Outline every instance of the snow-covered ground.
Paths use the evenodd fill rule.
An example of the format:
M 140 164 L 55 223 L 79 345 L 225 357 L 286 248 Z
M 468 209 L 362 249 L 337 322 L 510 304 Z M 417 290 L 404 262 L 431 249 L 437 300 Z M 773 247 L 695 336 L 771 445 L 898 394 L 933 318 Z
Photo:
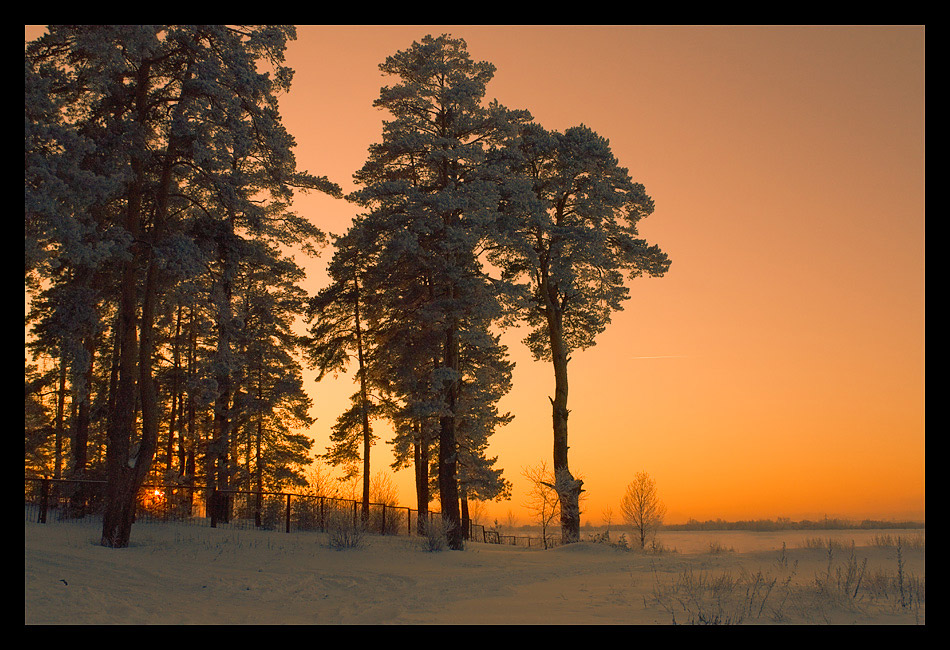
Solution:
M 416 538 L 369 536 L 363 549 L 331 549 L 326 534 L 217 529 L 178 525 L 136 523 L 129 549 L 109 549 L 98 545 L 99 527 L 93 524 L 40 524 L 25 522 L 25 623 L 30 624 L 623 624 L 718 623 L 782 624 L 821 623 L 924 623 L 924 548 L 902 547 L 899 566 L 897 548 L 864 544 L 870 539 L 864 531 L 808 531 L 807 538 L 854 538 L 856 547 L 833 545 L 832 550 L 801 547 L 799 530 L 770 534 L 766 543 L 759 533 L 706 533 L 702 544 L 693 533 L 662 533 L 659 541 L 678 552 L 655 554 L 625 551 L 590 541 L 545 551 L 469 542 L 463 551 L 428 552 Z M 915 536 L 923 531 L 872 531 L 876 534 Z M 694 540 L 691 548 L 675 541 L 685 535 Z M 709 541 L 719 541 L 719 553 L 710 552 Z M 750 535 L 755 543 L 739 543 Z

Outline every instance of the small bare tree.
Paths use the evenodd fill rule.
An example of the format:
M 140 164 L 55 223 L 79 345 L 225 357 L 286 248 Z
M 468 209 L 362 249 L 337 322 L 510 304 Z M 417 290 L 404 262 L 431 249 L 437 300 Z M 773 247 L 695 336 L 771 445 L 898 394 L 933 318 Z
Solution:
M 523 504 L 532 514 L 534 521 L 540 525 L 543 546 L 546 550 L 548 544 L 548 528 L 560 517 L 560 505 L 558 493 L 555 486 L 553 473 L 547 467 L 546 462 L 542 461 L 539 465 L 524 467 L 521 474 L 529 481 L 530 487 Z
M 369 493 L 372 503 L 377 504 L 384 504 L 389 507 L 394 507 L 399 505 L 399 497 L 398 488 L 393 479 L 391 474 L 385 471 L 380 471 L 371 476 Z
M 605 526 L 605 531 L 604 533 L 605 539 L 609 540 L 610 532 L 610 528 L 613 518 L 613 512 L 609 505 L 603 508 L 602 512 L 603 526 Z
M 504 524 L 507 530 L 513 530 L 518 524 L 518 520 L 515 514 L 511 508 L 508 508 L 506 514 Z
M 655 534 L 662 524 L 666 509 L 659 499 L 655 481 L 645 470 L 636 474 L 633 481 L 627 486 L 626 491 L 621 500 L 621 511 L 624 521 L 635 528 L 638 534 L 641 549 L 645 547 L 647 537 Z
M 487 516 L 486 508 L 483 501 L 478 499 L 472 499 L 469 503 L 469 518 L 472 524 L 475 525 L 481 524 Z

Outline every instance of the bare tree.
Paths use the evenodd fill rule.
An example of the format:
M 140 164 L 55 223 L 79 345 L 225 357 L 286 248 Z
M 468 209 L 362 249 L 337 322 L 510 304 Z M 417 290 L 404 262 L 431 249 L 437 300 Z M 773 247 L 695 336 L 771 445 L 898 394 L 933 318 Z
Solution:
M 399 495 L 398 488 L 392 478 L 392 474 L 383 471 L 379 471 L 372 475 L 370 481 L 370 496 L 374 504 L 383 504 L 387 506 L 395 507 L 399 505 Z
M 655 534 L 662 524 L 666 509 L 659 499 L 655 481 L 645 470 L 637 473 L 632 482 L 627 486 L 626 491 L 621 500 L 621 511 L 624 521 L 635 528 L 638 534 L 641 549 L 645 547 L 646 536 Z
M 548 543 L 548 530 L 551 526 L 560 516 L 560 501 L 557 489 L 554 484 L 554 475 L 548 468 L 545 461 L 541 461 L 539 465 L 524 467 L 521 474 L 529 481 L 530 487 L 522 505 L 532 513 L 534 521 L 540 525 L 543 546 L 546 550 Z
M 473 499 L 469 504 L 469 518 L 473 525 L 478 524 L 487 518 L 487 512 L 484 501 L 477 499 Z
M 612 523 L 613 519 L 613 512 L 609 505 L 603 508 L 602 512 L 603 526 L 605 526 L 605 535 L 607 539 L 609 539 L 610 527 Z

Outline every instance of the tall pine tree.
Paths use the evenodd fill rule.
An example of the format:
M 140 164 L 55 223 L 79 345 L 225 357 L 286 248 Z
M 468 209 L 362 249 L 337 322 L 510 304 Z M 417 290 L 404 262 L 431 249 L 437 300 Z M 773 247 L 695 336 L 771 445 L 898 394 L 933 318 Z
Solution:
M 332 283 L 310 299 L 307 315 L 311 323 L 305 348 L 311 367 L 318 370 L 317 381 L 321 380 L 327 373 L 346 371 L 353 354 L 357 361 L 356 378 L 358 389 L 351 399 L 351 406 L 339 416 L 331 435 L 332 446 L 324 457 L 333 465 L 342 465 L 348 468 L 346 479 L 355 474 L 357 464 L 362 464 L 362 519 L 365 523 L 369 518 L 370 488 L 370 450 L 375 439 L 370 424 L 371 415 L 377 409 L 371 398 L 369 359 L 373 342 L 367 330 L 366 305 L 370 300 L 366 293 L 364 275 L 369 262 L 369 253 L 358 245 L 360 221 L 356 220 L 348 233 L 335 239 L 335 253 L 328 269 Z
M 525 286 L 524 317 L 531 330 L 524 342 L 536 358 L 552 362 L 556 384 L 552 404 L 554 477 L 560 503 L 562 539 L 566 544 L 579 540 L 581 480 L 575 479 L 568 464 L 568 363 L 572 352 L 591 347 L 630 294 L 624 281 L 641 275 L 662 276 L 671 265 L 667 255 L 638 236 L 637 223 L 652 213 L 655 205 L 641 184 L 634 182 L 612 153 L 608 141 L 582 125 L 562 132 L 549 132 L 535 123 L 522 126 L 519 167 L 521 184 L 508 184 L 504 205 L 513 219 L 507 223 L 512 229 L 506 246 L 494 249 L 489 255 L 509 280 L 521 280 Z
M 313 235 L 313 227 L 287 209 L 295 188 L 311 188 L 339 195 L 339 189 L 327 181 L 297 171 L 292 153 L 293 141 L 281 125 L 276 96 L 289 87 L 292 72 L 282 64 L 284 46 L 295 35 L 292 26 L 51 26 L 47 34 L 26 47 L 28 86 L 49 99 L 36 114 L 45 121 L 28 132 L 27 203 L 28 271 L 39 269 L 69 242 L 84 241 L 84 264 L 97 252 L 96 271 L 112 267 L 110 296 L 115 302 L 115 378 L 110 395 L 107 460 L 108 487 L 101 543 L 119 547 L 128 545 L 137 490 L 148 472 L 158 443 L 160 408 L 155 372 L 159 340 L 156 326 L 165 295 L 186 269 L 192 273 L 201 229 L 217 243 L 214 255 L 196 261 L 218 266 L 218 449 L 227 448 L 230 425 L 225 419 L 230 399 L 228 355 L 232 282 L 237 264 L 234 241 L 238 235 L 296 244 Z M 90 185 L 97 193 L 82 187 L 83 173 L 107 180 Z M 75 154 L 62 155 L 68 137 L 80 143 Z M 273 69 L 260 71 L 259 62 Z
M 462 329 L 469 316 L 498 308 L 494 290 L 483 274 L 478 254 L 482 245 L 498 231 L 499 179 L 505 175 L 490 152 L 511 136 L 511 113 L 496 103 L 483 105 L 486 86 L 495 72 L 491 63 L 472 61 L 464 41 L 445 35 L 437 37 L 428 36 L 386 59 L 379 69 L 396 79 L 395 85 L 383 87 L 374 105 L 388 110 L 394 119 L 384 122 L 382 142 L 371 146 L 367 162 L 353 177 L 362 187 L 352 198 L 369 211 L 364 217 L 378 235 L 376 263 L 383 268 L 415 275 L 426 292 L 413 316 L 418 330 L 431 336 L 422 344 L 433 364 L 430 383 L 440 394 L 438 441 L 439 493 L 443 519 L 447 522 L 450 549 L 462 548 L 458 479 L 458 420 Z M 393 306 L 405 300 L 397 285 L 374 287 L 375 301 Z

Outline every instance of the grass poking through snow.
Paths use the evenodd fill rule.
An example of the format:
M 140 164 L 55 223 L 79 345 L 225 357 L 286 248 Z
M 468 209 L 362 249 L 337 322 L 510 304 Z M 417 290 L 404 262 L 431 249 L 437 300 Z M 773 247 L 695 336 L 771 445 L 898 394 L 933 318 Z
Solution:
M 883 615 L 894 622 L 923 624 L 925 608 L 925 579 L 907 572 L 905 558 L 908 542 L 900 537 L 891 540 L 878 540 L 871 547 L 886 546 L 895 550 L 893 569 L 868 570 L 868 557 L 860 557 L 853 544 L 847 545 L 831 539 L 813 538 L 800 545 L 800 553 L 820 549 L 825 551 L 825 560 L 811 577 L 799 570 L 799 560 L 792 560 L 784 543 L 777 559 L 765 568 L 753 571 L 698 569 L 689 566 L 670 578 L 663 579 L 654 565 L 654 583 L 651 596 L 644 598 L 644 606 L 666 612 L 673 624 L 814 623 L 858 623 L 875 619 Z M 719 555 L 729 552 L 717 543 L 711 543 L 709 554 Z M 916 551 L 923 547 L 922 539 L 911 542 Z

